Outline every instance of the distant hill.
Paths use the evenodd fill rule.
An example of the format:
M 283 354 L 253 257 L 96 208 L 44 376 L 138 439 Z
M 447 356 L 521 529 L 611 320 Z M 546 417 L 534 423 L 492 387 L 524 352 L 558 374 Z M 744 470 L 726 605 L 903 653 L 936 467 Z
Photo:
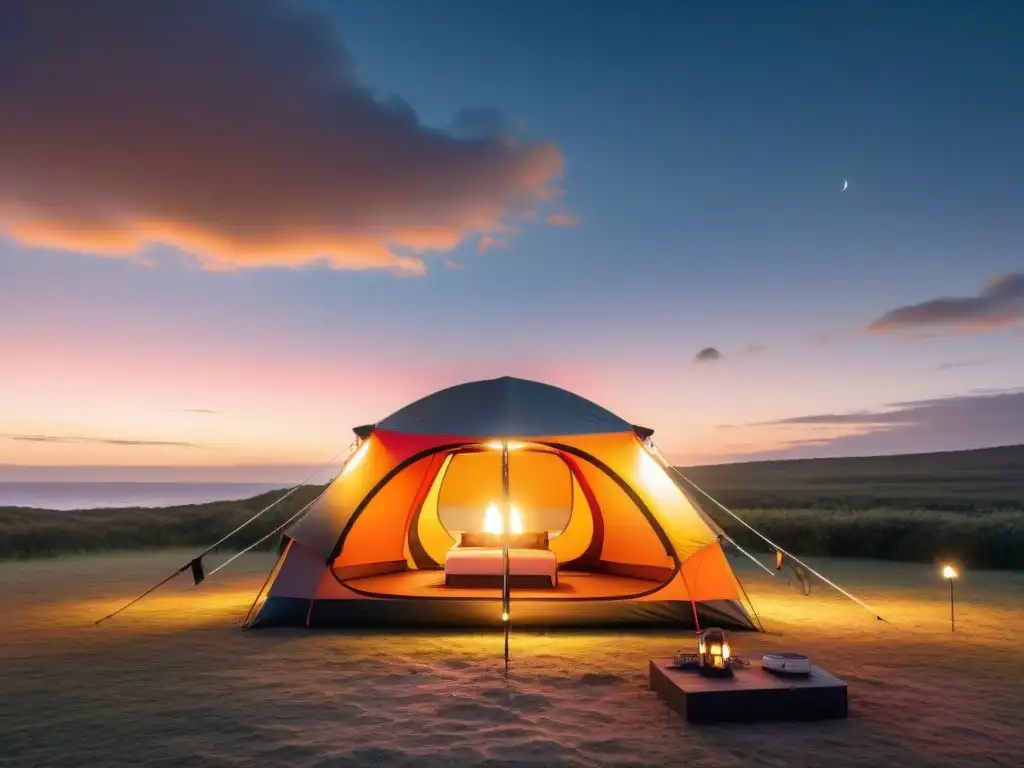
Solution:
M 967 512 L 1000 509 L 1024 510 L 1024 445 L 962 451 L 870 457 L 767 461 L 681 468 L 687 476 L 727 506 L 747 509 L 768 508 L 782 509 L 813 508 L 825 509 L 918 508 Z
M 925 562 L 948 557 L 974 568 L 1024 568 L 1024 445 L 984 450 L 866 458 L 770 461 L 683 469 L 686 474 L 771 539 L 799 554 Z M 199 552 L 281 495 L 280 491 L 242 500 L 154 509 L 99 509 L 66 512 L 0 507 L 0 560 L 87 552 L 192 546 Z M 225 550 L 236 549 L 257 540 L 311 501 L 324 487 L 312 486 L 299 490 L 224 546 Z M 722 512 L 707 504 L 705 508 L 727 532 L 750 551 L 766 553 L 764 544 Z M 268 549 L 278 545 L 273 536 L 263 546 Z

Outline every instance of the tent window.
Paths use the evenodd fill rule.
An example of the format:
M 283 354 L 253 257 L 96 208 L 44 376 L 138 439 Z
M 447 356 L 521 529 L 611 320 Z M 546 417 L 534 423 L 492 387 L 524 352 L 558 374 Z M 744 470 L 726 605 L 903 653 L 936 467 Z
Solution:
M 509 474 L 511 502 L 516 508 L 524 530 L 530 532 L 547 532 L 553 539 L 568 526 L 573 504 L 573 480 L 569 466 L 554 452 L 524 449 L 511 452 L 509 456 Z M 484 530 L 488 505 L 501 501 L 501 456 L 499 451 L 460 452 L 453 456 L 442 479 L 438 499 L 438 517 L 443 526 L 455 537 L 462 532 Z

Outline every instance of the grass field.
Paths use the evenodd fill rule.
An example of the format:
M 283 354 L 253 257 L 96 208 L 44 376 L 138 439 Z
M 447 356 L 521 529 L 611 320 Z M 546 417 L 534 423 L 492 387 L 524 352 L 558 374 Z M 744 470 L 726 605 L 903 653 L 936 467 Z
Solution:
M 896 456 L 756 462 L 685 468 L 684 474 L 728 506 L 746 509 L 920 509 L 975 513 L 1002 510 L 1024 511 L 1024 445 L 989 449 Z
M 150 766 L 326 768 L 330 766 L 543 766 L 550 768 L 699 765 L 713 768 L 821 766 L 1019 767 L 1024 753 L 1024 573 L 968 572 L 958 584 L 957 632 L 949 632 L 946 585 L 930 567 L 838 559 L 810 561 L 890 619 L 889 626 L 827 588 L 801 597 L 792 586 L 738 560 L 737 569 L 769 633 L 733 633 L 733 653 L 750 658 L 771 650 L 801 651 L 849 683 L 850 718 L 828 722 L 690 726 L 647 689 L 647 660 L 694 648 L 692 634 L 529 634 L 512 630 L 509 679 L 503 675 L 501 634 L 382 634 L 295 629 L 242 631 L 237 628 L 274 559 L 269 553 L 250 553 L 197 588 L 184 575 L 108 623 L 95 622 L 190 557 L 187 550 L 0 564 L 5 620 L 0 646 L 0 764 L 9 767 Z
M 971 451 L 880 457 L 758 462 L 682 469 L 683 474 L 782 547 L 801 554 L 915 561 L 955 559 L 970 567 L 1024 569 L 1024 445 Z M 703 504 L 711 516 L 742 545 L 763 549 L 765 545 L 712 503 Z M 695 498 L 706 501 L 698 492 Z
M 187 546 L 202 548 L 212 544 L 283 494 L 283 489 L 243 500 L 160 508 L 128 508 L 57 511 L 7 507 L 0 507 L 0 559 L 41 557 L 88 552 L 160 548 Z M 255 523 L 225 545 L 229 549 L 254 541 L 293 515 L 323 490 L 322 486 L 311 486 L 298 489 Z M 276 546 L 277 540 L 271 539 L 264 548 Z
M 1024 568 L 1024 445 L 975 451 L 888 457 L 747 463 L 683 469 L 684 474 L 783 547 L 798 554 L 925 562 L 948 557 L 974 568 Z M 276 492 L 241 501 L 155 509 L 117 509 L 62 512 L 0 507 L 0 559 L 28 558 L 87 552 L 185 546 L 201 548 L 211 544 L 281 494 Z M 291 516 L 322 489 L 312 486 L 298 491 L 227 545 L 228 550 L 251 542 Z M 742 545 L 764 552 L 766 546 L 714 505 L 705 502 L 704 508 Z
M 1024 511 L 1009 510 L 986 513 L 951 512 L 925 509 L 913 510 L 877 508 L 856 510 L 758 509 L 737 511 L 743 520 L 783 548 L 795 554 L 921 562 L 955 561 L 972 568 L 1024 569 Z M 729 516 L 713 508 L 708 511 L 740 545 L 758 552 L 768 551 L 765 543 Z

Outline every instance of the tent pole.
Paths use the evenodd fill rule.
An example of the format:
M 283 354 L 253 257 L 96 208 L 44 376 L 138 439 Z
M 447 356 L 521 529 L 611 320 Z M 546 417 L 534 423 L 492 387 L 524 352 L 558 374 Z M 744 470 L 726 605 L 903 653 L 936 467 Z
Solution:
M 346 452 L 342 451 L 322 467 L 251 517 L 185 565 L 140 595 L 111 613 L 97 620 L 96 625 L 116 616 L 191 567 L 234 535 L 274 507 L 279 503 L 305 485 L 314 477 L 332 464 Z M 207 576 L 211 576 L 242 554 L 247 552 L 287 526 L 310 508 L 326 491 L 326 486 L 323 492 L 284 523 L 256 542 L 232 557 L 227 561 L 211 571 Z M 358 440 L 347 449 L 349 454 L 341 469 L 328 484 L 338 477 L 354 454 L 354 448 L 360 444 Z
M 509 533 L 512 523 L 512 502 L 509 490 L 509 440 L 502 440 L 502 518 L 502 583 L 502 625 L 505 631 L 505 675 L 508 676 L 509 668 L 509 626 L 512 622 L 512 617 L 510 609 L 512 601 L 512 588 L 509 570 Z
M 719 508 L 772 547 L 804 567 L 831 587 L 873 614 L 877 620 L 890 623 L 880 615 L 871 607 L 849 592 L 789 552 L 783 549 L 762 534 L 685 475 L 677 468 L 669 463 L 663 454 L 651 441 L 651 445 L 654 451 L 660 459 L 664 467 L 671 469 L 679 478 L 704 496 Z
M 291 540 L 289 540 L 284 549 L 279 555 L 277 560 L 268 572 L 267 576 L 245 616 L 242 622 L 242 627 L 246 628 L 259 601 L 269 585 L 271 580 L 278 568 L 278 566 L 287 555 L 291 547 Z
M 745 550 L 733 539 L 726 534 L 723 533 L 723 537 L 742 554 L 767 573 L 773 578 L 775 578 L 776 574 L 759 560 Z
M 270 532 L 240 551 L 236 553 L 227 560 L 211 570 L 208 576 L 212 576 L 218 571 L 224 568 L 243 555 L 247 553 L 287 527 L 302 516 L 323 496 L 327 489 L 325 489 L 297 512 Z

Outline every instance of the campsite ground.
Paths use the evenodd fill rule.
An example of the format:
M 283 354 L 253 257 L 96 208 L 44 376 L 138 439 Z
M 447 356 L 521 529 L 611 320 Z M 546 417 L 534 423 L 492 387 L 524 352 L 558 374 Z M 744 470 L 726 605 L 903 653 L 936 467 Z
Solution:
M 817 559 L 814 564 L 878 609 L 893 627 L 818 584 L 810 597 L 751 568 L 736 566 L 769 633 L 734 635 L 735 652 L 752 656 L 771 649 L 800 650 L 848 681 L 851 708 L 849 720 L 810 724 L 690 727 L 646 689 L 646 661 L 692 645 L 692 638 L 680 635 L 513 635 L 510 675 L 504 682 L 500 635 L 376 635 L 297 630 L 241 632 L 237 627 L 272 560 L 266 553 L 248 555 L 195 590 L 185 576 L 119 617 L 96 628 L 94 621 L 191 556 L 191 551 L 0 563 L 0 593 L 5 596 L 3 636 L 0 640 L 0 764 L 7 766 L 207 766 L 280 765 L 297 768 L 355 765 L 619 765 L 912 766 L 1019 765 L 1024 754 L 1024 572 L 969 572 L 958 584 L 957 632 L 949 633 L 947 587 L 927 565 Z

